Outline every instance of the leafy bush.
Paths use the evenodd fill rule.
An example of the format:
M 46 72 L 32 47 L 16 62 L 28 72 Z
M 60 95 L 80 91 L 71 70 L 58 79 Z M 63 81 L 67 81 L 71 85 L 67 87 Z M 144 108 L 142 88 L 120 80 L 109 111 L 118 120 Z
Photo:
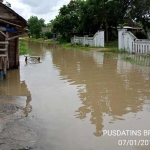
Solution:
M 89 44 L 85 44 L 85 47 L 89 47 L 90 45 Z
M 147 39 L 147 36 L 145 32 L 144 31 L 141 31 L 137 32 L 133 32 L 134 35 L 139 39 Z
M 19 51 L 20 55 L 28 54 L 31 53 L 31 50 L 27 47 L 27 43 L 23 41 L 19 41 Z
M 108 48 L 117 48 L 118 46 L 118 41 L 111 41 L 107 43 L 106 43 L 105 47 Z
M 48 31 L 44 33 L 44 38 L 49 39 L 53 38 L 53 34 L 50 32 Z

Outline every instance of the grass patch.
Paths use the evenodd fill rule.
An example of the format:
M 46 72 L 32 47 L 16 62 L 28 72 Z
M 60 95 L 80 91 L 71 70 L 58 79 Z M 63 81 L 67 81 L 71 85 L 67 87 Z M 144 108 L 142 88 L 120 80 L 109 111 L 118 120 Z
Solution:
M 68 43 L 64 41 L 59 41 L 51 39 L 45 40 L 42 38 L 37 39 L 33 38 L 24 37 L 23 40 L 26 41 L 40 42 L 50 44 L 57 44 L 64 48 L 69 49 L 83 50 L 88 51 L 90 50 L 88 46 L 85 46 L 73 44 Z
M 123 53 L 123 51 L 121 51 L 117 48 L 93 48 L 90 50 L 97 50 L 99 52 L 108 52 L 119 53 Z
M 109 48 L 111 49 L 113 53 L 120 53 L 121 51 L 117 48 L 115 47 L 111 47 L 113 48 Z
M 22 55 L 31 53 L 31 51 L 28 47 L 26 42 L 22 41 L 19 41 L 19 51 L 20 55 Z
M 122 52 L 121 53 L 124 51 L 120 51 L 118 48 L 118 41 L 111 41 L 105 44 L 105 48 L 109 49 L 109 52 L 118 53 Z
M 109 49 L 111 51 L 109 52 L 118 53 L 129 53 L 124 49 L 118 49 L 118 41 L 111 41 L 105 44 L 105 48 Z
M 66 49 L 70 49 L 83 50 L 87 51 L 94 50 L 101 52 L 106 52 L 121 53 L 126 53 L 126 51 L 124 50 L 119 50 L 118 47 L 118 41 L 112 41 L 105 44 L 105 47 L 95 47 L 87 45 L 85 45 L 85 46 L 79 43 L 80 44 L 75 44 L 67 43 L 67 42 L 63 40 L 59 40 L 61 41 L 51 39 L 45 40 L 43 38 L 35 39 L 36 38 L 23 37 L 23 40 L 28 41 L 39 42 L 51 44 L 57 44 Z
M 23 40 L 28 41 L 30 41 L 42 43 L 54 44 L 58 44 L 59 42 L 57 40 L 49 39 L 45 40 L 42 38 L 35 39 L 37 38 L 35 38 L 23 37 Z
M 62 43 L 64 44 L 59 44 L 64 48 L 68 49 L 72 49 L 81 50 L 90 51 L 90 48 L 82 45 L 73 44 L 69 43 Z
M 118 46 L 118 41 L 111 41 L 107 43 L 105 43 L 105 47 L 108 48 L 117 48 Z

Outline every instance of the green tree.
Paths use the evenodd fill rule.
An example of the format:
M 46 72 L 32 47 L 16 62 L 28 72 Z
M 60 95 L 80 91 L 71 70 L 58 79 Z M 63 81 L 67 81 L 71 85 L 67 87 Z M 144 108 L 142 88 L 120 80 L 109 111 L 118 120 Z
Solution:
M 10 3 L 6 1 L 5 5 L 8 7 L 11 7 L 11 3 Z M 0 0 L 0 2 L 2 2 L 3 4 L 4 0 Z
M 113 39 L 113 33 L 117 38 L 117 30 L 115 31 L 116 33 L 114 33 L 114 27 L 115 29 L 120 24 L 124 24 L 125 18 L 129 18 L 132 21 L 137 22 L 141 22 L 143 26 L 145 29 L 149 28 L 150 24 L 150 16 L 148 16 L 150 11 L 150 0 L 142 0 L 144 1 L 138 0 L 85 0 L 71 0 L 69 4 L 68 5 L 64 5 L 60 10 L 59 14 L 52 22 L 53 30 L 54 32 L 58 32 L 61 36 L 61 37 L 65 39 L 68 38 L 69 40 L 71 35 L 72 37 L 72 34 L 78 34 L 83 35 L 88 34 L 95 34 L 96 31 L 100 29 L 104 29 L 105 31 L 106 43 L 109 39 Z
M 29 28 L 31 36 L 36 38 L 40 38 L 40 33 L 41 35 L 42 29 L 41 28 L 46 26 L 44 22 L 45 22 L 44 19 L 39 19 L 35 16 L 31 16 L 28 20 Z
M 72 35 L 74 31 L 74 29 L 78 27 L 79 25 L 79 12 L 80 4 L 80 0 L 71 0 L 69 4 L 68 5 L 64 5 L 61 9 L 60 7 L 59 15 L 54 19 L 52 23 L 53 23 L 53 32 L 58 33 L 60 34 L 62 38 L 68 41 L 70 40 L 70 38 Z
M 122 7 L 122 2 L 121 2 L 117 0 L 108 0 L 110 1 L 104 0 L 86 0 L 88 1 L 80 0 L 71 0 L 69 4 L 64 6 L 60 9 L 59 15 L 54 19 L 53 24 L 53 31 L 58 32 L 59 32 L 62 37 L 64 38 L 68 37 L 69 39 L 72 34 L 69 33 L 84 35 L 87 34 L 94 34 L 101 28 L 105 30 L 106 36 L 107 38 L 108 37 L 107 32 L 108 28 L 110 31 L 111 27 L 111 26 L 116 27 L 118 23 L 122 22 L 124 13 L 121 12 L 126 8 Z M 107 41 L 109 39 L 108 38 L 105 40 Z M 124 3 L 125 7 L 127 4 L 125 5 Z
M 145 29 L 150 28 L 150 1 L 148 0 L 142 0 L 144 1 L 136 0 L 138 1 L 133 1 L 133 2 L 131 5 L 132 10 L 131 8 L 130 12 L 130 17 L 137 22 L 141 22 L 144 29 L 147 30 Z
M 11 3 L 7 2 L 4 4 L 8 7 L 11 7 Z

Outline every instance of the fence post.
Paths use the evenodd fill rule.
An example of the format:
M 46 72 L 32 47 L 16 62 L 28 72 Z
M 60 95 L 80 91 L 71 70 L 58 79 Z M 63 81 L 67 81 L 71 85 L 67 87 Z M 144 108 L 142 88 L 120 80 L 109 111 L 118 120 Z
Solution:
M 118 49 L 124 49 L 124 39 L 123 34 L 126 30 L 127 29 L 118 29 Z

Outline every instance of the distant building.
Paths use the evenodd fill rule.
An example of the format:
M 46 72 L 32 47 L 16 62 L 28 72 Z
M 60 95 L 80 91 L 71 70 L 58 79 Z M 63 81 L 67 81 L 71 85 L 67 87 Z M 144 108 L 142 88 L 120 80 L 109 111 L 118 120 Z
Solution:
M 47 32 L 51 32 L 51 28 L 49 27 L 42 27 L 42 31 L 43 33 Z

